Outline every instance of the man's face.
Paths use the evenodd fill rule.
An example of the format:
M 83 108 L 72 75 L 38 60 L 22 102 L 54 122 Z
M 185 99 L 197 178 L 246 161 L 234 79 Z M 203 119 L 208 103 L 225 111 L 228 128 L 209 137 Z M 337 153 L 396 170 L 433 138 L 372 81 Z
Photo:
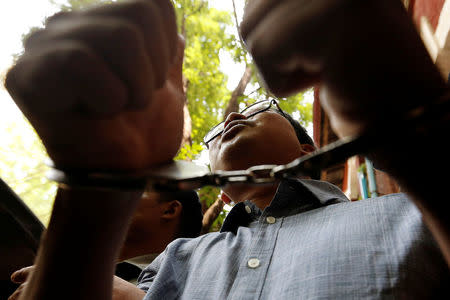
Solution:
M 251 117 L 252 118 L 246 118 L 251 112 L 244 114 L 232 113 L 227 118 L 224 128 L 224 132 L 209 143 L 209 155 L 212 170 L 235 170 L 246 169 L 254 165 L 269 164 L 285 164 L 302 155 L 302 149 L 294 129 L 286 118 L 272 110 L 268 110 Z
M 163 212 L 164 208 L 162 204 L 164 203 L 161 199 L 161 195 L 157 193 L 153 192 L 147 192 L 142 196 L 131 222 L 128 234 L 127 239 L 134 239 L 138 240 L 144 237 L 148 238 L 152 236 L 154 232 L 158 232 L 158 229 L 161 225 L 160 218 Z

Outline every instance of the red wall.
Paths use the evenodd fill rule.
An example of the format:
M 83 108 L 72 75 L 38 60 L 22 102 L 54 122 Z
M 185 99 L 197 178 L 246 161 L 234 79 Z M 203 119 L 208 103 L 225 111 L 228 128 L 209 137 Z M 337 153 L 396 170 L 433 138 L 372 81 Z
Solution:
M 439 19 L 440 13 L 444 4 L 445 0 L 415 0 L 411 2 L 412 14 L 414 19 L 417 24 L 420 24 L 420 18 L 425 15 L 434 29 L 437 27 Z
M 322 147 L 320 137 L 322 133 L 321 130 L 322 115 L 319 94 L 319 86 L 315 86 L 314 88 L 314 92 L 313 113 L 313 139 L 317 147 Z

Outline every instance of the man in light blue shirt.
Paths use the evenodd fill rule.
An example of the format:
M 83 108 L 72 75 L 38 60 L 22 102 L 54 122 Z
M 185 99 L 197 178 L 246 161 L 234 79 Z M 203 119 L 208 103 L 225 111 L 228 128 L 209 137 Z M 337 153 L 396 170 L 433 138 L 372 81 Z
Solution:
M 447 269 L 450 264 L 450 227 L 447 205 L 447 178 L 436 171 L 450 169 L 450 158 L 442 133 L 450 132 L 449 112 L 450 91 L 429 56 L 401 2 L 397 0 L 265 0 L 249 2 L 241 26 L 242 37 L 271 92 L 280 97 L 288 96 L 304 88 L 320 84 L 321 104 L 330 117 L 331 124 L 339 136 L 363 134 L 367 128 L 378 129 L 379 135 L 370 151 L 408 192 L 421 214 L 402 195 L 352 203 L 333 203 L 340 200 L 327 201 L 327 194 L 340 199 L 334 188 L 302 179 L 265 186 L 227 186 L 223 192 L 237 204 L 222 232 L 187 241 L 181 240 L 172 244 L 141 277 L 141 288 L 149 287 L 147 297 L 159 299 L 250 298 L 411 298 L 428 297 L 448 285 Z M 142 191 L 124 190 L 120 183 L 109 181 L 99 185 L 88 176 L 99 169 L 115 174 L 125 171 L 141 172 L 170 161 L 177 152 L 182 137 L 184 97 L 182 76 L 183 40 L 177 36 L 177 20 L 170 0 L 130 0 L 76 12 L 63 13 L 48 19 L 45 29 L 37 31 L 28 38 L 24 53 L 6 75 L 4 85 L 39 134 L 55 166 L 70 178 L 84 178 L 83 184 L 64 184 L 58 190 L 50 222 L 36 259 L 36 269 L 22 294 L 22 299 L 108 299 L 112 298 L 114 265 Z M 238 170 L 261 164 L 284 164 L 312 150 L 303 140 L 300 144 L 290 122 L 275 107 L 250 116 L 257 111 L 230 114 L 222 128 L 218 126 L 208 137 L 212 170 Z M 446 265 L 421 222 L 421 216 L 436 239 L 446 260 Z M 415 126 L 404 126 L 403 119 L 416 120 Z M 67 269 L 67 257 L 71 258 L 72 269 Z M 134 294 L 142 300 L 143 291 Z M 383 123 L 390 128 L 379 128 Z
M 288 179 L 274 185 L 262 186 L 227 186 L 223 191 L 237 203 L 227 217 L 220 233 L 211 233 L 196 239 L 179 239 L 174 242 L 140 275 L 138 287 L 148 292 L 145 299 L 363 299 L 383 298 L 429 299 L 445 291 L 450 278 L 447 266 L 434 240 L 422 222 L 420 213 L 404 194 L 397 194 L 351 203 L 337 187 L 326 182 L 307 179 Z M 244 169 L 252 165 L 271 163 L 285 163 L 314 149 L 311 139 L 307 137 L 299 124 L 283 112 L 275 101 L 268 100 L 257 103 L 238 114 L 233 112 L 223 124 L 216 127 L 204 138 L 209 147 L 212 170 Z

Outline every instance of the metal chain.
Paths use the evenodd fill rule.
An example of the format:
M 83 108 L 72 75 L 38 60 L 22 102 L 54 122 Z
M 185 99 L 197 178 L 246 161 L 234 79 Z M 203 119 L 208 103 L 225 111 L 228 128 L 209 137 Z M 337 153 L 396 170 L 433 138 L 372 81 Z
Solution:
M 103 172 L 55 168 L 52 163 L 48 163 L 52 168 L 47 175 L 48 178 L 68 187 L 76 186 L 117 190 L 135 190 L 147 187 L 159 190 L 181 190 L 196 189 L 207 185 L 220 187 L 230 184 L 268 184 L 284 178 L 304 176 L 310 176 L 323 169 L 344 161 L 348 158 L 357 154 L 362 155 L 376 152 L 377 148 L 389 145 L 398 145 L 398 139 L 413 139 L 422 134 L 438 129 L 444 124 L 450 123 L 450 91 L 441 98 L 425 106 L 407 112 L 402 119 L 394 115 L 389 118 L 383 115 L 383 120 L 378 123 L 376 127 L 366 131 L 360 136 L 341 139 L 333 143 L 323 147 L 312 153 L 301 157 L 285 165 L 262 165 L 250 167 L 246 170 L 209 172 L 208 168 L 196 165 L 191 162 L 178 161 L 161 167 L 136 173 Z M 397 151 L 391 146 L 390 151 Z M 391 129 L 395 123 L 395 130 Z
M 323 168 L 340 162 L 351 156 L 362 153 L 367 144 L 366 142 L 367 138 L 361 136 L 354 138 L 345 138 L 322 148 L 311 154 L 303 156 L 285 165 L 264 165 L 252 166 L 246 170 L 234 171 L 221 171 L 212 174 L 213 180 L 206 185 L 223 186 L 229 184 L 263 184 L 272 183 L 280 179 L 292 177 L 305 176 L 312 176 L 314 173 Z
M 215 185 L 220 186 L 239 183 L 258 184 L 271 183 L 284 178 L 304 176 L 311 176 L 316 172 L 333 165 L 344 161 L 350 157 L 356 155 L 365 155 L 371 152 L 373 153 L 377 148 L 384 145 L 376 141 L 382 140 L 386 145 L 395 142 L 400 138 L 399 133 L 404 137 L 417 135 L 440 126 L 442 122 L 450 121 L 450 117 L 448 113 L 450 110 L 450 92 L 446 92 L 441 98 L 422 107 L 410 110 L 401 119 L 397 114 L 388 120 L 387 116 L 383 116 L 384 120 L 378 123 L 377 127 L 365 131 L 361 136 L 343 138 L 335 142 L 325 146 L 310 154 L 301 157 L 285 165 L 266 165 L 254 166 L 246 170 L 241 171 L 221 172 L 215 174 Z M 396 130 L 392 130 L 391 125 L 396 124 Z

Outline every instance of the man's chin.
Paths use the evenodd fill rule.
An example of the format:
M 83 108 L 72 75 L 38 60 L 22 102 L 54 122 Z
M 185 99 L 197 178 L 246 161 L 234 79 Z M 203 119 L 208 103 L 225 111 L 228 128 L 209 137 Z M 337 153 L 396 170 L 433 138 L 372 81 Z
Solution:
M 231 139 L 221 142 L 220 147 L 218 150 L 217 155 L 214 161 L 211 158 L 211 165 L 212 171 L 229 171 L 244 170 L 253 166 L 265 164 L 267 163 L 267 159 L 271 155 L 267 152 L 271 150 L 266 148 L 267 145 L 263 145 L 254 139 L 252 135 L 244 134 L 238 134 Z

